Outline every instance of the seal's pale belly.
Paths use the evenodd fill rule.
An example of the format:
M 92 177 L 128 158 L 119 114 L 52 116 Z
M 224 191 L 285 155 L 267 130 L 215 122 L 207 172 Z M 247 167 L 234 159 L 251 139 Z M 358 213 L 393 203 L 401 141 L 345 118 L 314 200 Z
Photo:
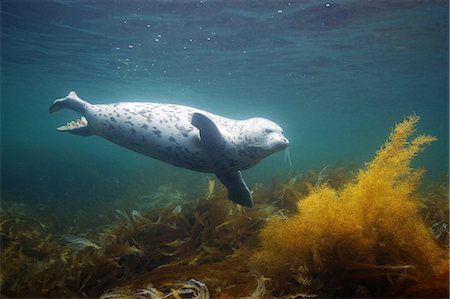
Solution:
M 140 153 L 180 167 L 202 172 L 217 173 L 246 169 L 254 165 L 258 162 L 257 156 L 252 154 L 252 152 L 238 147 L 226 147 L 222 150 L 207 151 L 200 143 L 199 130 L 191 124 L 192 113 L 203 113 L 212 119 L 224 133 L 238 129 L 239 121 L 227 119 L 201 110 L 185 106 L 166 104 L 144 103 L 118 103 L 106 105 L 93 105 L 85 115 L 90 124 L 92 133 L 109 140 L 114 143 Z M 241 142 L 236 138 L 227 137 L 226 142 L 231 144 Z

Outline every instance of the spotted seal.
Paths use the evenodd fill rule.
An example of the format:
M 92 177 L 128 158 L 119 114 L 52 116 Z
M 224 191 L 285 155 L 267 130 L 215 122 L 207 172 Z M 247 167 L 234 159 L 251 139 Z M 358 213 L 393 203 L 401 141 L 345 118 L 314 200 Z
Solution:
M 214 173 L 227 189 L 229 199 L 239 204 L 251 207 L 253 203 L 249 190 L 243 179 L 240 171 L 250 168 L 269 155 L 287 148 L 289 142 L 284 136 L 281 127 L 269 120 L 262 118 L 253 118 L 245 120 L 236 120 L 227 118 L 188 106 L 169 104 L 137 102 L 127 102 L 93 105 L 79 98 L 73 90 L 67 97 L 55 100 L 50 108 L 51 114 L 63 108 L 71 109 L 83 115 L 80 119 L 70 122 L 63 126 L 56 128 L 60 131 L 83 136 L 96 135 L 129 149 L 176 166 L 207 173 Z

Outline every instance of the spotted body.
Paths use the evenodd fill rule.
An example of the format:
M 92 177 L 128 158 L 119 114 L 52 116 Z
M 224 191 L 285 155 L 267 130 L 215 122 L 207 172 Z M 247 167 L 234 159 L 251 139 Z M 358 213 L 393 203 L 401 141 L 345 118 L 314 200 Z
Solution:
M 242 179 L 239 171 L 252 167 L 268 155 L 286 148 L 288 143 L 280 127 L 271 121 L 263 118 L 253 118 L 245 120 L 234 120 L 191 107 L 180 105 L 137 102 L 126 102 L 103 105 L 94 105 L 80 99 L 73 91 L 66 97 L 55 101 L 50 109 L 51 113 L 62 108 L 68 108 L 79 112 L 84 116 L 79 120 L 58 128 L 59 130 L 79 135 L 97 135 L 123 147 L 174 165 L 180 167 L 202 172 L 215 173 L 228 189 L 229 193 L 235 189 L 240 193 L 248 189 Z M 251 205 L 251 197 L 248 193 L 245 205 Z M 241 203 L 239 199 L 229 198 L 237 202 Z M 235 196 L 243 197 L 243 193 Z

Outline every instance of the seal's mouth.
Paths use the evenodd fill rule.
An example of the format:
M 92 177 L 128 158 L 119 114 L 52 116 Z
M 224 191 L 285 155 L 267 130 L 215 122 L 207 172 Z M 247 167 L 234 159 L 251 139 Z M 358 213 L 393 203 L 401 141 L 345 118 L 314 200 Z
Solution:
M 74 121 L 68 122 L 66 125 L 58 127 L 57 130 L 62 131 L 70 131 L 87 127 L 88 126 L 88 122 L 86 118 L 84 116 L 79 119 Z

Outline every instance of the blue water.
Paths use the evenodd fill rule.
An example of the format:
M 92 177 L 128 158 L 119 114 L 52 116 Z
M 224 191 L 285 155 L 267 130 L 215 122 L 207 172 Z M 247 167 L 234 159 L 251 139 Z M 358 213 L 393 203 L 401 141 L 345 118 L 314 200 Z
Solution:
M 3 0 L 1 4 L 1 143 L 2 199 L 43 204 L 49 208 L 79 210 L 81 203 L 115 199 L 138 187 L 148 193 L 161 185 L 173 185 L 193 197 L 206 189 L 204 174 L 177 168 L 121 148 L 97 137 L 83 137 L 57 132 L 55 128 L 74 118 L 74 113 L 65 111 L 50 115 L 48 109 L 54 99 L 64 97 L 73 89 L 82 98 L 93 103 L 107 103 L 121 101 L 152 101 L 190 105 L 232 118 L 266 117 L 281 125 L 290 141 L 290 153 L 294 170 L 299 173 L 343 163 L 355 162 L 358 166 L 370 160 L 385 140 L 393 125 L 414 112 L 422 117 L 418 132 L 434 135 L 438 138 L 416 161 L 416 166 L 425 167 L 430 180 L 448 171 L 449 95 L 448 1 L 438 1 L 141 1 Z M 251 187 L 258 183 L 270 184 L 273 175 L 287 175 L 291 169 L 282 152 L 271 156 L 243 174 Z

